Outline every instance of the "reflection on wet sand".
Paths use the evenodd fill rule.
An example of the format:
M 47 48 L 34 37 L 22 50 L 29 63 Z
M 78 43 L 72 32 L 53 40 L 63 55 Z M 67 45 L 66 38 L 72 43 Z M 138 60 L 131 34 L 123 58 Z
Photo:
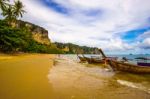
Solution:
M 113 72 L 100 67 L 101 66 L 87 66 L 87 64 L 80 64 L 73 60 L 65 56 L 64 57 L 63 59 L 57 59 L 57 63 L 50 71 L 49 76 L 48 74 L 49 82 L 51 83 L 54 90 L 54 92 L 57 96 L 54 98 L 59 98 L 63 97 L 63 99 L 109 99 L 126 99 L 127 97 L 130 99 L 136 98 L 137 99 L 145 99 L 150 98 L 150 93 L 149 95 L 148 91 L 150 87 L 148 86 L 150 83 L 149 81 L 144 81 L 148 83 L 144 85 L 140 84 L 140 86 L 135 83 L 132 83 L 134 85 L 132 86 L 128 86 L 128 84 L 131 84 L 131 82 L 125 81 L 127 80 L 126 78 L 130 81 L 130 74 L 124 75 L 121 76 L 126 76 L 128 77 L 121 77 L 119 73 L 117 74 L 116 74 Z M 133 87 L 133 86 L 137 86 L 135 87 L 137 88 Z M 134 82 L 134 79 L 131 80 L 132 81 L 133 80 Z M 138 94 L 138 98 L 137 96 Z

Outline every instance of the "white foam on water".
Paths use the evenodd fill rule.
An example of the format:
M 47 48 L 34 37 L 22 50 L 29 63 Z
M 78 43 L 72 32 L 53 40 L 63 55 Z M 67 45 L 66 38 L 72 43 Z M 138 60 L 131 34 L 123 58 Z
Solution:
M 140 83 L 134 83 L 129 81 L 121 80 L 117 80 L 118 83 L 125 86 L 138 89 L 146 92 L 150 93 L 150 89 L 146 87 Z

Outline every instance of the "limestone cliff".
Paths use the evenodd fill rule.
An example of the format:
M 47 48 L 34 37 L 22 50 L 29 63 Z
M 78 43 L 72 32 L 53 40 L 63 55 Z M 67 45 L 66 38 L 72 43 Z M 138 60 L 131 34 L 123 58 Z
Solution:
M 57 47 L 58 48 L 62 50 L 67 53 L 72 54 L 76 53 L 79 52 L 77 53 L 91 54 L 98 54 L 98 52 L 99 52 L 97 47 L 93 47 L 81 46 L 75 44 L 69 43 L 63 43 L 55 42 L 55 44 Z
M 48 37 L 48 31 L 42 27 L 36 25 L 28 22 L 26 22 L 19 20 L 17 23 L 17 27 L 25 27 L 32 33 L 32 37 L 35 38 L 33 39 L 42 44 L 46 44 L 47 45 L 51 44 L 51 42 L 49 38 Z

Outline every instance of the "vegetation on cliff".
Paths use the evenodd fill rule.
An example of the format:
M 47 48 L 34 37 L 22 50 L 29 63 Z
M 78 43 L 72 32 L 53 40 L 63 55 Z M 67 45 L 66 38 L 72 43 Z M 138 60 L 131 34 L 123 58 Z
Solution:
M 32 34 L 28 29 L 27 27 L 21 28 L 16 28 L 9 26 L 10 25 L 6 22 L 8 21 L 0 20 L 0 51 L 5 52 L 24 52 L 41 53 L 61 53 L 63 52 L 59 49 L 53 44 L 48 44 L 50 45 L 40 43 L 33 39 Z
M 55 42 L 55 43 L 57 47 L 57 48 L 62 49 L 65 53 L 72 54 L 78 53 L 91 54 L 96 54 L 98 52 L 98 48 L 94 47 L 80 46 L 75 44 L 69 43 L 61 43 Z
M 48 37 L 48 31 L 41 27 L 31 23 L 20 20 L 17 19 L 20 18 L 21 18 L 26 11 L 24 11 L 24 7 L 21 1 L 18 0 L 14 1 L 14 3 L 13 4 L 9 3 L 9 0 L 0 0 L 0 9 L 4 18 L 4 20 L 0 20 L 0 52 L 23 52 L 42 53 L 66 53 L 73 54 L 77 52 L 75 51 L 83 52 L 87 54 L 93 54 L 98 49 L 96 48 L 92 48 L 84 46 L 80 46 L 73 44 L 69 43 L 65 44 L 61 43 L 51 43 L 50 39 Z
M 41 53 L 60 53 L 64 52 L 62 51 L 55 46 L 54 44 L 50 43 L 50 41 L 48 38 L 48 33 L 45 29 L 27 22 L 20 21 L 16 18 L 21 17 L 22 17 L 24 12 L 25 12 L 23 9 L 23 4 L 19 0 L 14 2 L 14 5 L 11 5 L 8 1 L 10 0 L 0 0 L 0 10 L 3 12 L 1 13 L 5 19 L 4 20 L 0 20 L 0 51 L 3 52 L 24 52 Z M 38 34 L 40 35 L 35 35 Z

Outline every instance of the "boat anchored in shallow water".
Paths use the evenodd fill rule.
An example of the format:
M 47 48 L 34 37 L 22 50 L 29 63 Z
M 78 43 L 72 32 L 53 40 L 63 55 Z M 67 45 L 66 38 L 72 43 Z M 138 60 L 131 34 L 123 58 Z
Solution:
M 116 60 L 112 60 L 108 59 L 107 58 L 101 49 L 98 50 L 101 52 L 101 53 L 104 59 L 106 60 L 107 64 L 109 64 L 114 71 L 121 71 L 133 73 L 136 73 L 139 74 L 137 73 L 142 74 L 150 74 L 150 66 L 144 66 L 136 65 L 128 63 L 120 62 Z
M 150 59 L 150 58 L 142 57 L 138 57 L 134 59 L 138 60 L 137 61 L 137 65 L 142 66 L 150 66 L 150 61 L 149 63 Z
M 80 62 L 86 62 L 86 60 L 83 54 L 81 55 L 83 56 L 79 56 L 78 52 L 77 55 L 78 59 L 79 57 Z
M 78 56 L 78 57 L 80 61 L 81 62 L 86 62 L 86 59 L 84 57 Z
M 105 63 L 104 59 L 98 57 L 94 57 L 88 58 L 90 57 L 84 57 L 89 64 L 93 64 L 91 63 L 95 64 L 93 63 L 98 64 L 104 64 Z

